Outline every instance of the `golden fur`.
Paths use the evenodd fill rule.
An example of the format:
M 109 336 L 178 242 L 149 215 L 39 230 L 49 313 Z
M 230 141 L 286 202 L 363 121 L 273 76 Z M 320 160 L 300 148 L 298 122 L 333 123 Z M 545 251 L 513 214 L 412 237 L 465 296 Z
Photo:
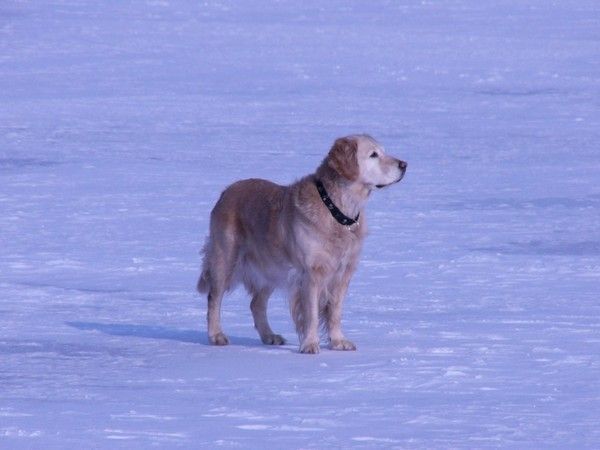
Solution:
M 385 154 L 382 147 L 370 136 L 358 135 L 337 139 L 316 172 L 284 187 L 262 179 L 247 179 L 232 184 L 221 195 L 211 213 L 209 236 L 205 245 L 203 267 L 198 283 L 199 292 L 208 294 L 207 316 L 209 341 L 216 345 L 225 345 L 229 342 L 220 325 L 220 311 L 223 294 L 241 282 L 252 297 L 250 305 L 256 329 L 264 343 L 278 345 L 285 343 L 284 339 L 272 331 L 267 319 L 267 301 L 275 288 L 287 288 L 290 293 L 290 307 L 300 341 L 300 352 L 316 354 L 319 350 L 319 324 L 327 331 L 330 348 L 337 350 L 355 350 L 355 345 L 344 337 L 341 328 L 342 304 L 351 278 L 355 270 L 366 230 L 366 224 L 363 209 L 372 189 L 399 182 L 406 170 L 406 163 Z M 321 199 L 315 184 L 316 179 L 321 180 L 334 204 L 347 216 L 353 218 L 360 214 L 359 222 L 347 227 L 336 221 Z

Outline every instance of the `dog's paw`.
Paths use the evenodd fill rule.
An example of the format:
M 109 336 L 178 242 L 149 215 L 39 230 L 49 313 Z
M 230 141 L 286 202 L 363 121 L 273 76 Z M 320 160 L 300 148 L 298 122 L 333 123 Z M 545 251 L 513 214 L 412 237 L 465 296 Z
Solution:
M 340 339 L 342 340 L 332 340 L 330 344 L 330 348 L 333 350 L 349 351 L 353 351 L 357 349 L 354 343 L 350 341 L 345 339 Z
M 284 338 L 280 335 L 276 334 L 268 334 L 270 335 L 263 336 L 261 339 L 264 344 L 269 345 L 284 345 L 286 342 Z
M 211 344 L 219 346 L 224 346 L 229 344 L 229 339 L 224 333 L 220 332 L 212 336 L 209 337 Z
M 307 343 L 303 343 L 300 347 L 300 353 L 309 354 L 316 354 L 320 352 L 319 343 L 317 342 L 305 342 Z

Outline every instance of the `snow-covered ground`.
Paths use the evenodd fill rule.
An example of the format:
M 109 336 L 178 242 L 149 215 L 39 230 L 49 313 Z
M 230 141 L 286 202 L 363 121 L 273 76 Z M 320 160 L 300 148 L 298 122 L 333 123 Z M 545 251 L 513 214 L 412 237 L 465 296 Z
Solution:
M 600 439 L 600 8 L 597 1 L 307 1 L 164 1 L 2 0 L 0 8 L 0 449 L 164 448 L 599 448 Z M 285 297 L 271 301 L 272 323 L 291 343 L 281 348 L 263 347 L 254 331 L 246 297 L 241 289 L 224 300 L 224 326 L 233 344 L 222 349 L 206 345 L 205 302 L 194 290 L 210 208 L 225 185 L 240 177 L 265 177 L 285 184 L 315 168 L 336 136 L 367 131 L 410 165 L 404 182 L 374 195 L 368 211 L 371 232 L 345 305 L 345 327 L 358 352 L 323 351 L 317 356 L 299 355 Z

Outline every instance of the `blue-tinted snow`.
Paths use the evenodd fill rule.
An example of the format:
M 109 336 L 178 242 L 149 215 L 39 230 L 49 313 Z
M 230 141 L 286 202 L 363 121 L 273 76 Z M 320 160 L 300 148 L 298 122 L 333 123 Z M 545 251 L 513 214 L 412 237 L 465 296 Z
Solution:
M 2 448 L 398 448 L 598 448 L 600 441 L 600 9 L 596 1 L 317 2 L 131 1 L 90 2 L 71 0 L 36 2 L 4 0 L 0 5 L 0 442 Z M 345 306 L 345 329 L 358 348 L 356 353 L 323 352 L 315 357 L 300 355 L 284 297 L 273 298 L 271 309 L 273 327 L 290 340 L 284 348 L 263 347 L 255 333 L 243 291 L 234 292 L 224 303 L 224 326 L 234 344 L 224 349 L 206 346 L 205 302 L 193 292 L 210 208 L 225 185 L 241 177 L 265 177 L 285 184 L 314 169 L 336 136 L 365 131 L 374 135 L 392 152 L 410 163 L 403 183 L 375 194 L 368 208 L 371 232 Z

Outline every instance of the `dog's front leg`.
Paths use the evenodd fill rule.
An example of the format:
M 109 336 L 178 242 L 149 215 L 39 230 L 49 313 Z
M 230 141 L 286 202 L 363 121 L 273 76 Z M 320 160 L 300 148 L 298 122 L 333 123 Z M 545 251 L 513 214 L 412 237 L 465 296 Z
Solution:
M 305 274 L 302 281 L 298 295 L 298 307 L 300 314 L 295 315 L 296 325 L 300 339 L 300 353 L 315 354 L 319 352 L 319 297 L 321 289 L 321 284 L 319 279 L 313 275 Z
M 333 284 L 329 290 L 331 295 L 327 300 L 325 323 L 327 328 L 330 342 L 330 348 L 333 350 L 356 350 L 354 343 L 346 339 L 341 328 L 342 306 L 348 287 L 351 278 L 354 271 L 354 267 L 349 267 L 342 276 L 340 281 Z

